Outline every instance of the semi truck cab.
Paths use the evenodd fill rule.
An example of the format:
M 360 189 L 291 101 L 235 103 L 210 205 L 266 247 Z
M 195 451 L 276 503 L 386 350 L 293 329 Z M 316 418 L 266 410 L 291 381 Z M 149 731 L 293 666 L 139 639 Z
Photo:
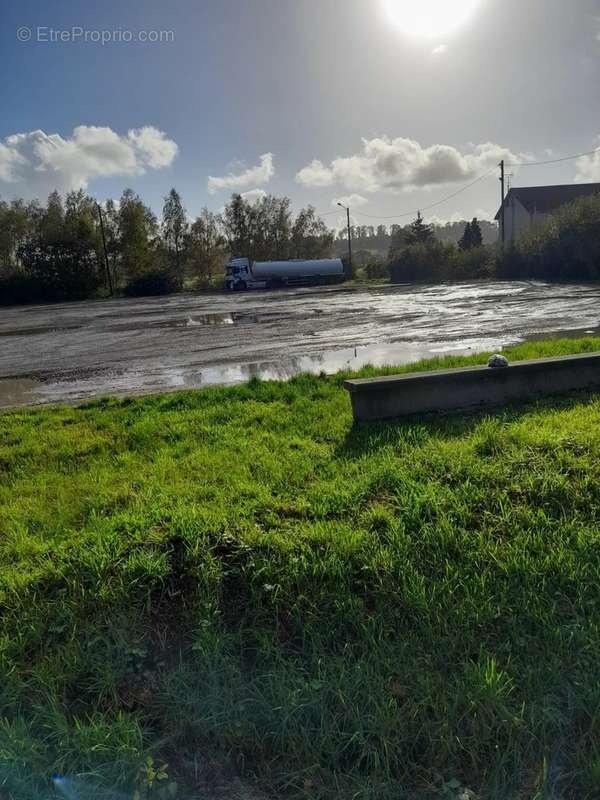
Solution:
M 226 288 L 231 291 L 241 291 L 256 288 L 266 288 L 267 284 L 266 281 L 256 281 L 252 274 L 250 260 L 247 258 L 237 258 L 231 260 L 226 266 Z

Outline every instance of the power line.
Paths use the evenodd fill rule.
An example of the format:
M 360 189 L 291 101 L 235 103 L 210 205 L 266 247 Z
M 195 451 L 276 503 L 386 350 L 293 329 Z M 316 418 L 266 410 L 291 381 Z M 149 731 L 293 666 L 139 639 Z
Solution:
M 600 153 L 600 148 L 596 148 L 596 149 L 582 153 L 543 161 L 521 162 L 507 163 L 506 166 L 515 167 L 523 167 L 547 165 L 560 163 L 599 153 Z
M 398 219 L 416 215 L 420 211 L 427 211 L 437 207 L 445 203 L 459 195 L 490 175 L 498 167 L 494 166 L 487 172 L 479 176 L 456 191 L 434 203 L 428 205 L 414 210 L 394 215 L 387 216 L 381 215 L 371 215 L 357 210 L 353 210 L 353 214 L 369 219 L 382 220 Z M 596 148 L 590 151 L 571 155 L 555 159 L 550 159 L 541 161 L 521 162 L 506 162 L 505 166 L 514 168 L 547 165 L 565 162 L 600 153 L 600 148 Z M 319 215 L 322 216 L 329 216 L 340 212 L 335 211 L 329 211 Z
M 355 214 L 371 219 L 397 219 L 415 215 L 420 211 L 428 211 L 445 203 L 459 195 L 490 175 L 490 174 L 498 168 L 495 166 L 485 173 L 479 176 L 472 181 L 451 194 L 433 203 L 414 210 L 395 215 L 387 216 L 371 215 L 358 211 L 354 211 Z

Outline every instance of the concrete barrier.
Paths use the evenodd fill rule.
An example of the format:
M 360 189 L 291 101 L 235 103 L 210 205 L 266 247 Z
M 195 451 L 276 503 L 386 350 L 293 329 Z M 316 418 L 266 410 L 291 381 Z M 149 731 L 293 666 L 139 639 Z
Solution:
M 523 401 L 580 390 L 600 389 L 600 353 L 589 354 L 516 362 L 506 368 L 495 369 L 484 366 L 443 370 L 377 378 L 348 380 L 343 384 L 350 393 L 354 417 L 357 421 L 382 420 L 427 413 L 497 406 L 517 401 Z

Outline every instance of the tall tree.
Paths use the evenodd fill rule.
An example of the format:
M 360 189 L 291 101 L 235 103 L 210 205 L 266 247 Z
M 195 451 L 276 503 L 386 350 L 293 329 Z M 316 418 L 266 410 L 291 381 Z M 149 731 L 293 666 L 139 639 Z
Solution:
M 99 257 L 99 240 L 92 212 L 93 202 L 83 191 L 68 193 L 66 200 L 66 209 L 58 192 L 51 193 L 45 209 L 32 208 L 32 213 L 36 214 L 35 231 L 18 249 L 18 255 L 25 273 L 33 282 L 36 295 L 43 299 L 60 300 L 90 297 L 99 288 L 102 272 Z
M 481 227 L 477 218 L 475 216 L 471 223 L 471 233 L 472 247 L 482 247 L 483 239 Z
M 121 197 L 119 207 L 119 226 L 121 258 L 122 268 L 127 278 L 137 277 L 151 270 L 155 262 L 155 254 L 154 241 L 157 231 L 157 222 L 153 213 L 131 189 L 125 189 Z
M 466 251 L 470 250 L 473 246 L 473 234 L 471 224 L 470 222 L 467 222 L 465 226 L 464 231 L 462 236 L 458 242 L 458 246 L 461 250 Z
M 405 237 L 407 245 L 418 244 L 426 244 L 434 241 L 434 233 L 433 226 L 424 223 L 422 216 L 419 211 L 416 219 L 406 229 Z
M 175 272 L 180 277 L 183 272 L 183 258 L 186 236 L 188 229 L 187 215 L 178 192 L 173 187 L 165 199 L 163 209 L 162 230 L 165 243 Z
M 323 220 L 316 215 L 315 207 L 309 206 L 299 212 L 293 224 L 291 237 L 294 257 L 299 258 L 314 259 L 330 256 L 334 240 L 334 233 L 326 225 Z
M 259 257 L 265 259 L 285 259 L 289 257 L 290 253 L 291 225 L 291 202 L 288 197 L 278 198 L 272 195 L 268 195 L 254 204 L 256 238 L 261 240 L 262 251 Z
M 225 207 L 223 214 L 223 225 L 230 251 L 233 257 L 243 257 L 254 258 L 254 243 L 252 233 L 253 222 L 251 205 L 239 194 L 233 194 L 230 201 Z
M 218 273 L 222 274 L 227 252 L 227 243 L 221 228 L 221 221 L 219 217 L 204 207 L 199 215 L 191 226 L 188 235 L 187 248 L 189 263 L 191 270 L 201 283 L 209 285 Z
M 471 222 L 466 223 L 463 235 L 458 243 L 459 248 L 464 251 L 467 251 L 477 247 L 482 247 L 483 239 L 481 228 L 477 218 L 473 218 Z
M 102 264 L 101 236 L 95 201 L 81 189 L 69 192 L 66 196 L 65 201 L 64 230 L 63 239 L 68 242 L 76 243 L 85 249 L 90 249 L 96 252 L 98 259 Z
M 391 228 L 390 244 L 389 249 L 389 254 L 388 256 L 390 261 L 395 261 L 399 256 L 401 252 L 407 243 L 407 234 L 405 229 L 401 226 L 395 223 Z
M 48 197 L 46 207 L 40 215 L 38 222 L 39 227 L 38 231 L 40 239 L 44 242 L 50 244 L 57 242 L 62 241 L 64 234 L 64 229 L 65 213 L 62 199 L 60 195 L 57 191 L 52 191 Z
M 10 202 L 0 201 L 0 273 L 10 273 L 17 269 L 18 265 L 17 252 L 19 247 L 31 233 L 34 222 L 31 207 L 26 205 L 23 200 L 18 199 Z

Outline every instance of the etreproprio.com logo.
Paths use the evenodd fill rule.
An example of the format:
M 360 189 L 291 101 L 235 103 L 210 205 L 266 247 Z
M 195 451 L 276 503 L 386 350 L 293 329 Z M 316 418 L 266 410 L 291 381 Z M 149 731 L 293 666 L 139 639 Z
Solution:
M 48 26 L 39 26 L 35 27 L 21 26 L 16 31 L 16 37 L 19 42 L 26 43 L 42 43 L 61 44 L 80 43 L 105 45 L 114 44 L 149 43 L 153 44 L 162 43 L 173 43 L 175 39 L 174 31 L 164 30 L 132 30 L 119 28 L 113 29 L 89 29 L 76 25 L 69 28 L 58 29 Z

